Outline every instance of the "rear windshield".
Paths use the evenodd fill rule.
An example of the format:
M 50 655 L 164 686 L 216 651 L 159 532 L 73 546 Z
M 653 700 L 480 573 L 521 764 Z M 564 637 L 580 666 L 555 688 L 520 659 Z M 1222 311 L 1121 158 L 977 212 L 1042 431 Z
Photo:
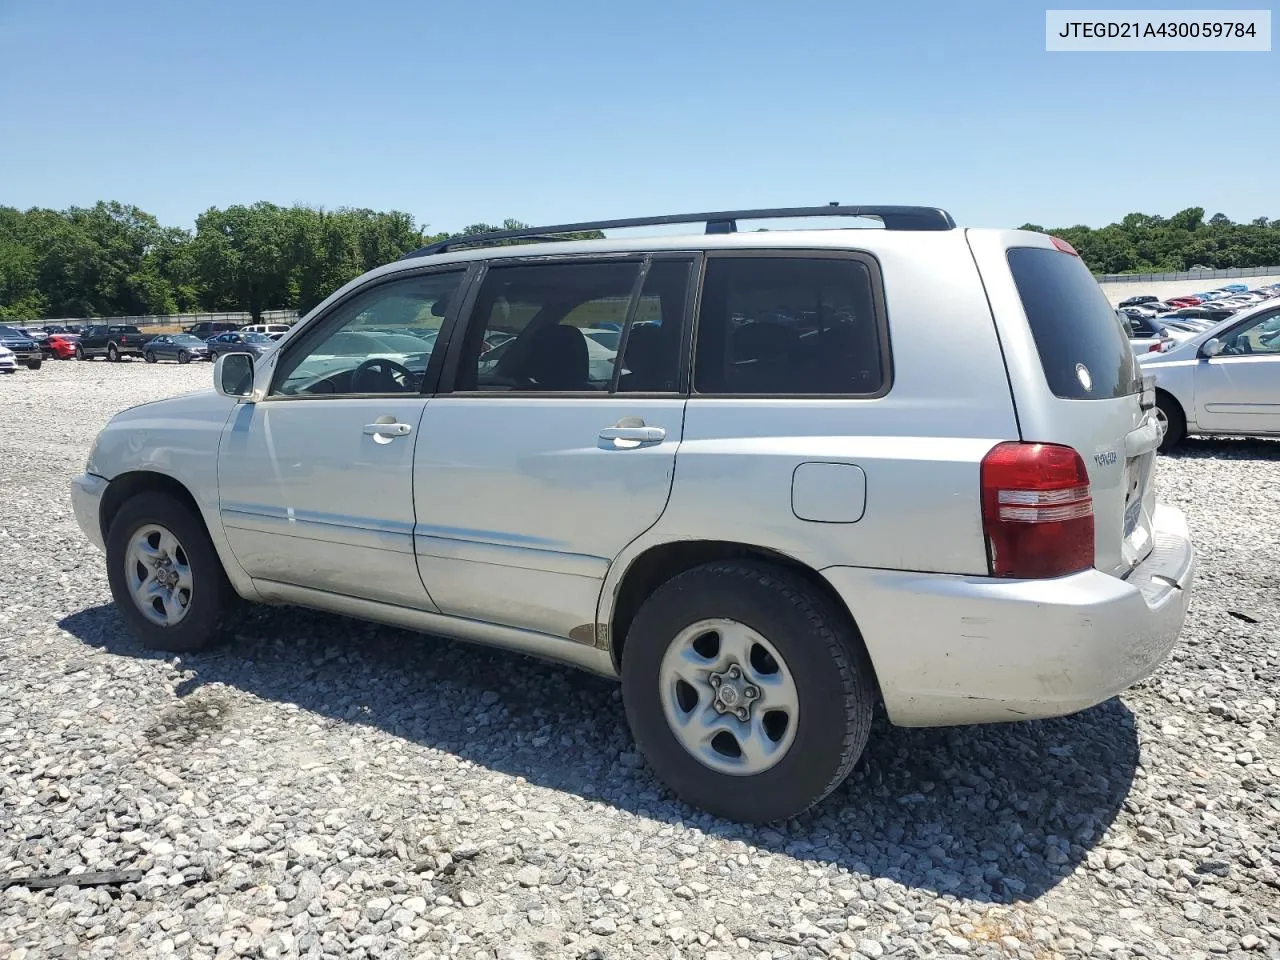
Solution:
M 1079 258 L 1050 248 L 1013 248 L 1007 251 L 1009 265 L 1027 316 L 1049 387 L 1057 397 L 1065 399 L 1110 399 L 1138 392 L 1136 361 L 1124 327 L 1090 272 Z

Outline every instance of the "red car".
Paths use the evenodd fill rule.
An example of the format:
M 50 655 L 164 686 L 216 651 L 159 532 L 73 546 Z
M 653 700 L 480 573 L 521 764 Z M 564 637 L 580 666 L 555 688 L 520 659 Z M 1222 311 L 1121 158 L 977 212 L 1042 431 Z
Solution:
M 1184 297 L 1171 298 L 1165 301 L 1171 304 L 1180 307 L 1198 306 L 1201 302 L 1200 298 L 1195 296 L 1182 296 Z
M 40 344 L 43 356 L 50 359 L 69 360 L 75 358 L 75 348 L 78 337 L 72 334 L 52 334 Z

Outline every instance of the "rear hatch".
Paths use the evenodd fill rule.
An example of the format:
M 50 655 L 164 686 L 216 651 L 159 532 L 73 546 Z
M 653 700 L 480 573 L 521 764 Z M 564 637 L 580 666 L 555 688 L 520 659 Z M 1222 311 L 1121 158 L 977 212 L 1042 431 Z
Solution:
M 1154 411 L 1154 384 L 1144 384 L 1126 330 L 1084 262 L 1068 244 L 1041 234 L 1018 231 L 969 231 L 971 248 L 987 286 L 1008 369 L 1022 440 L 1071 446 L 1081 455 L 1087 469 L 1094 516 L 1096 569 L 1124 578 L 1153 548 L 1152 515 L 1156 504 L 1153 477 L 1160 434 Z

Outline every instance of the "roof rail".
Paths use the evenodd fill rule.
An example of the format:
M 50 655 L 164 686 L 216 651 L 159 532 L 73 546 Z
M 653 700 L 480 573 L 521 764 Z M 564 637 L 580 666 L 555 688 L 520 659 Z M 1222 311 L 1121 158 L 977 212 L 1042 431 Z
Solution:
M 446 252 L 457 247 L 480 245 L 507 240 L 554 240 L 567 234 L 614 229 L 704 222 L 707 234 L 736 233 L 738 220 L 781 219 L 828 217 L 867 217 L 881 220 L 887 230 L 933 231 L 955 229 L 956 223 L 948 212 L 939 208 L 918 206 L 884 205 L 848 206 L 832 203 L 825 206 L 753 209 L 681 214 L 586 222 L 499 231 L 447 238 L 405 254 L 401 260 Z

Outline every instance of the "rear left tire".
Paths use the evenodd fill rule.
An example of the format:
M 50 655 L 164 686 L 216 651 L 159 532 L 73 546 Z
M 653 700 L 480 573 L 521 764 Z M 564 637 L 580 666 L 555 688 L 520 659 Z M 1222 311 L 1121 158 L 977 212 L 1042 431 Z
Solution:
M 795 817 L 828 796 L 848 775 L 867 744 L 877 692 L 869 659 L 855 630 L 827 598 L 804 579 L 780 567 L 760 562 L 726 560 L 694 568 L 659 586 L 641 607 L 627 634 L 622 663 L 624 707 L 637 745 L 659 777 L 689 804 L 739 822 L 766 823 Z
M 42 360 L 30 360 L 32 361 L 27 361 L 26 366 L 32 371 L 41 369 L 42 364 Z

